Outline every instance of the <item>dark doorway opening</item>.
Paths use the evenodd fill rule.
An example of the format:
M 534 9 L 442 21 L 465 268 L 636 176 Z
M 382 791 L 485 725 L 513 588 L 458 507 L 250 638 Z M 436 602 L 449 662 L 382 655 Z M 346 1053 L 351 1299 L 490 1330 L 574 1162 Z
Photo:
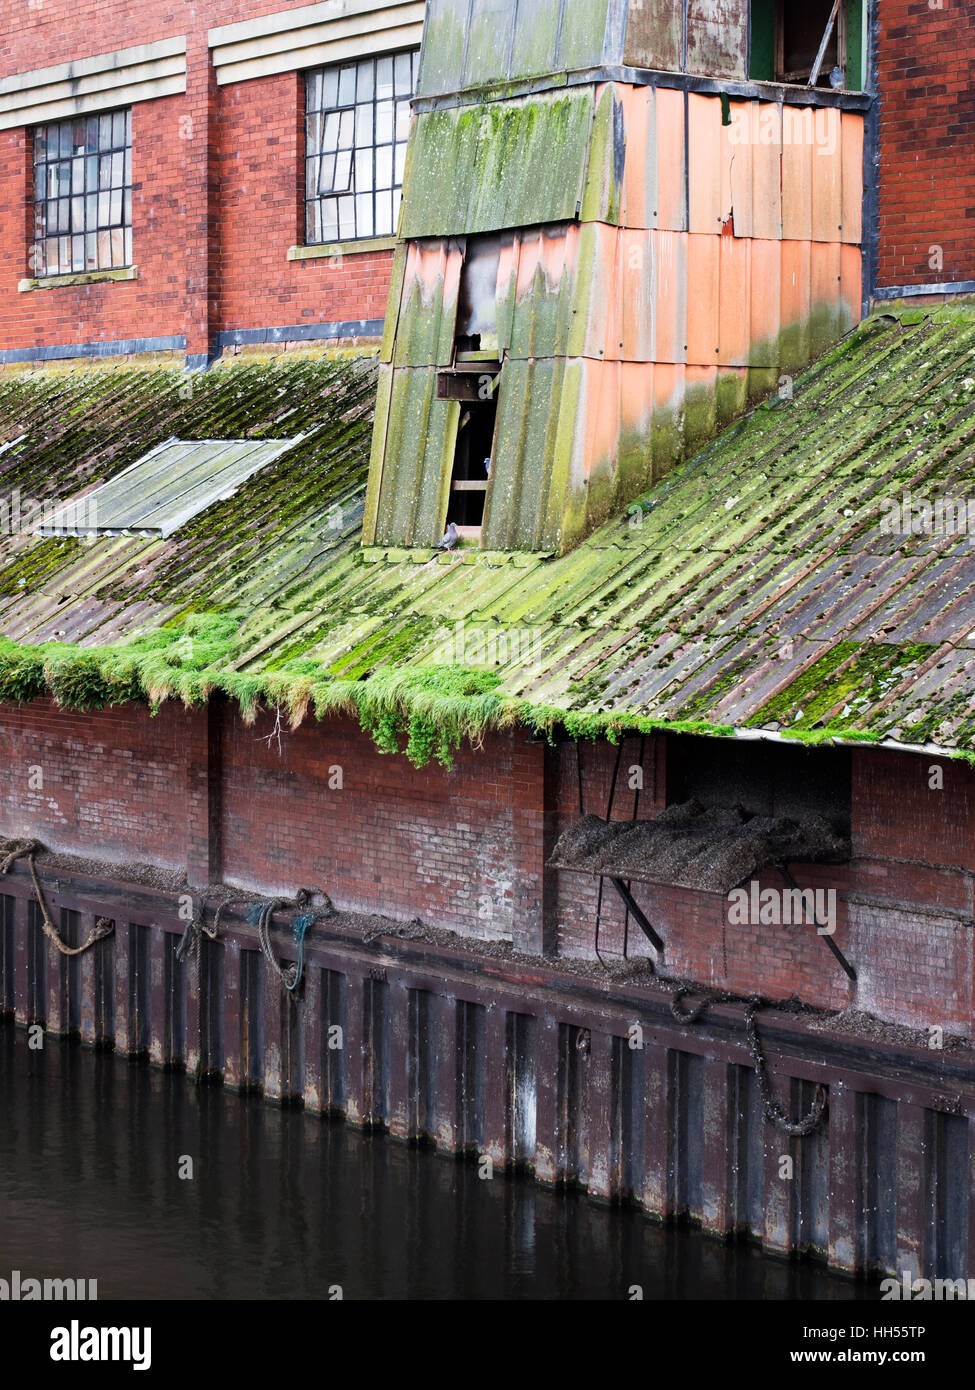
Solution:
M 482 523 L 492 452 L 497 409 L 497 395 L 492 395 L 489 399 L 465 402 L 461 405 L 446 522 L 453 522 L 461 529 L 479 529 Z

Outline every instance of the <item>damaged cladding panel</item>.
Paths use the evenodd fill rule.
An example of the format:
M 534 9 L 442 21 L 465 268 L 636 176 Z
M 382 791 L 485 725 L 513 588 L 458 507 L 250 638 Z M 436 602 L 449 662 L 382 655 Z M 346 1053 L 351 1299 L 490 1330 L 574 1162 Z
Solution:
M 170 438 L 106 483 L 52 511 L 35 530 L 44 537 L 95 535 L 100 536 L 128 533 L 164 539 L 215 502 L 231 496 L 245 481 L 299 441 L 300 436 L 292 439 L 261 439 L 184 441 Z
M 391 287 L 388 321 L 396 325 L 383 347 L 389 380 L 380 394 L 364 538 L 366 544 L 434 544 L 443 533 L 459 411 L 436 397 L 435 373 L 451 366 L 465 260 L 483 245 L 469 233 L 499 232 L 492 351 L 503 362 L 494 445 L 481 534 L 482 549 L 567 549 L 753 403 L 855 326 L 860 316 L 863 123 L 859 113 L 792 108 L 774 102 L 732 101 L 725 121 L 719 96 L 610 83 L 581 93 L 560 127 L 557 100 L 536 98 L 432 113 L 411 157 L 404 208 L 408 236 L 443 229 L 401 248 Z M 494 147 L 486 135 L 506 120 L 526 137 Z M 457 176 L 444 212 L 433 194 L 448 169 Z M 573 132 L 552 160 L 546 138 L 555 127 Z M 561 169 L 560 178 L 536 186 L 536 173 L 546 162 Z M 408 403 L 409 425 L 392 418 Z M 578 193 L 579 218 L 569 210 Z
M 741 78 L 747 77 L 749 0 L 679 0 L 665 5 L 648 0 L 428 0 L 418 98 L 435 97 L 503 82 L 616 65 L 655 70 Z

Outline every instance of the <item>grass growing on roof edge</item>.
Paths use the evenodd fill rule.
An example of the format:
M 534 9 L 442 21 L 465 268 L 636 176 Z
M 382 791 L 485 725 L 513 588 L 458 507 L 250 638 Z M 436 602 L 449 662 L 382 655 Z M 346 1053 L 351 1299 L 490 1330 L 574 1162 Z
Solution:
M 237 614 L 192 613 L 178 626 L 163 627 L 117 645 L 89 647 L 54 642 L 30 647 L 0 636 L 0 700 L 24 703 L 47 695 L 65 710 L 92 711 L 132 702 L 145 703 L 154 715 L 165 700 L 178 699 L 187 707 L 200 706 L 219 693 L 237 702 L 244 722 L 252 723 L 262 707 L 282 710 L 296 728 L 311 710 L 319 720 L 332 713 L 354 717 L 383 753 L 403 752 L 418 768 L 435 759 L 447 768 L 463 742 L 479 747 L 488 731 L 521 726 L 551 740 L 559 727 L 575 738 L 608 738 L 615 743 L 624 734 L 669 731 L 730 735 L 734 729 L 700 720 L 669 721 L 616 711 L 568 711 L 555 706 L 538 705 L 503 693 L 499 675 L 455 665 L 421 665 L 380 668 L 361 680 L 328 678 L 309 660 L 257 674 L 230 670 L 239 627 Z
M 145 703 L 154 715 L 165 700 L 178 699 L 187 707 L 202 706 L 216 693 L 237 702 L 244 722 L 252 724 L 261 708 L 282 710 L 294 729 L 312 710 L 319 721 L 331 713 L 354 717 L 382 753 L 403 753 L 417 768 L 436 760 L 448 769 L 463 742 L 479 747 L 487 733 L 519 726 L 551 741 L 559 729 L 572 739 L 619 741 L 624 736 L 664 732 L 731 737 L 736 728 L 699 719 L 667 720 L 624 710 L 567 710 L 557 706 L 536 704 L 504 693 L 498 674 L 454 665 L 388 666 L 358 680 L 330 678 L 310 659 L 265 672 L 243 673 L 231 670 L 239 627 L 237 614 L 205 612 L 186 616 L 181 624 L 153 630 L 128 642 L 96 648 L 55 642 L 31 647 L 0 637 L 0 701 L 26 702 L 48 695 L 63 709 L 92 711 L 127 703 Z M 877 742 L 883 735 L 834 727 L 827 729 L 782 731 L 782 737 L 812 746 L 840 741 Z M 960 748 L 947 754 L 975 764 L 975 753 Z

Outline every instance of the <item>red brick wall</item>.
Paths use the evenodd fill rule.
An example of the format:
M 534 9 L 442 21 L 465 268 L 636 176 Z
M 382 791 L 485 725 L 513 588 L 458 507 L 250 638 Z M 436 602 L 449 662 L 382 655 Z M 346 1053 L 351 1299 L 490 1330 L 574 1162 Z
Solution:
M 969 0 L 943 0 L 938 9 L 923 0 L 879 0 L 876 76 L 881 95 L 878 286 L 975 280 L 975 106 L 975 5 Z M 938 247 L 941 251 L 941 269 L 937 264 Z
M 540 847 L 531 853 L 532 836 L 541 837 L 541 817 L 533 817 L 533 781 L 524 743 L 515 736 L 492 739 L 486 755 L 463 749 L 448 774 L 436 764 L 417 770 L 404 758 L 381 754 L 354 725 L 335 721 L 320 726 L 313 720 L 283 735 L 280 753 L 268 717 L 249 728 L 231 713 L 223 730 L 223 853 L 225 877 L 231 882 L 290 893 L 302 886 L 324 889 L 339 908 L 384 914 L 407 921 L 417 914 L 426 923 L 481 938 L 508 938 L 523 934 L 525 917 L 532 912 L 532 886 L 518 870 L 526 858 L 535 862 L 531 872 L 539 882 Z M 342 771 L 342 789 L 328 787 L 336 767 Z M 515 900 L 519 902 L 519 923 L 513 922 Z
M 187 850 L 185 790 L 186 723 L 180 707 L 164 707 L 154 719 L 142 708 L 126 706 L 89 715 L 63 711 L 45 699 L 24 707 L 8 704 L 0 705 L 0 759 L 6 772 L 0 784 L 0 833 L 6 836 L 33 836 L 52 849 L 119 862 L 142 861 L 175 868 L 185 863 Z M 32 789 L 30 781 L 33 769 L 41 769 L 42 787 Z
M 287 8 L 285 0 L 218 0 L 205 6 L 187 2 L 166 4 L 45 1 L 28 7 L 18 0 L 0 0 L 0 21 L 5 37 L 0 76 L 185 33 L 187 37 L 187 93 L 133 105 L 133 259 L 139 270 L 138 280 L 18 293 L 17 281 L 29 276 L 30 140 L 24 129 L 0 132 L 0 199 L 5 210 L 22 209 L 23 216 L 6 216 L 0 224 L 0 347 L 6 349 L 186 334 L 188 353 L 204 353 L 218 331 L 384 317 L 392 252 L 361 253 L 332 261 L 287 262 L 287 247 L 304 241 L 299 201 L 303 143 L 303 83 L 294 73 L 217 88 L 209 57 L 205 33 L 211 27 Z
M 268 715 L 247 727 L 230 706 L 190 712 L 166 704 L 155 718 L 132 707 L 79 716 L 40 701 L 27 708 L 0 707 L 0 757 L 7 772 L 0 795 L 0 835 L 33 835 L 52 848 L 120 862 L 135 860 L 188 869 L 196 885 L 219 876 L 241 886 L 290 896 L 300 887 L 325 889 L 339 908 L 422 921 L 482 940 L 510 940 L 523 951 L 549 950 L 594 961 L 598 884 L 585 875 L 543 870 L 555 838 L 578 814 L 578 764 L 573 743 L 549 750 L 518 732 L 490 737 L 481 750 L 461 749 L 450 772 L 383 754 L 349 721 L 308 722 L 277 739 Z M 859 972 L 855 991 L 813 927 L 731 923 L 723 896 L 679 888 L 634 884 L 634 895 L 665 942 L 664 973 L 737 992 L 803 1000 L 836 1011 L 850 1006 L 912 1026 L 971 1033 L 973 980 L 972 873 L 975 850 L 975 775 L 963 765 L 944 761 L 944 789 L 929 789 L 931 757 L 858 749 L 853 757 L 852 804 L 853 858 L 849 866 L 792 866 L 799 887 L 837 890 L 837 943 Z M 635 811 L 631 769 L 643 766 L 638 817 L 653 818 L 665 803 L 664 744 L 629 738 L 621 747 L 613 817 L 629 820 Z M 583 810 L 605 817 L 617 754 L 609 745 L 582 745 Z M 611 963 L 622 956 L 624 911 L 610 883 L 604 884 L 600 920 L 600 956 Z M 631 919 L 627 954 L 650 955 L 649 943 Z M 775 869 L 759 874 L 759 887 L 784 887 Z M 42 769 L 43 788 L 30 788 L 30 771 Z M 340 768 L 342 787 L 328 785 Z
M 384 318 L 392 251 L 383 251 L 289 263 L 286 256 L 289 247 L 304 243 L 303 166 L 304 78 L 293 72 L 220 88 L 220 145 L 215 167 L 220 199 L 220 330 Z

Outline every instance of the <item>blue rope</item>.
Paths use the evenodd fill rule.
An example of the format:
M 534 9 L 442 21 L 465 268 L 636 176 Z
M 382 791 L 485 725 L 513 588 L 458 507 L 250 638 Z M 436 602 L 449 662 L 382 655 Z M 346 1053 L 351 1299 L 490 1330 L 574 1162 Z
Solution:
M 290 993 L 297 988 L 301 981 L 303 973 L 303 950 L 305 933 L 315 920 L 316 913 L 297 914 L 292 923 L 294 939 L 297 945 L 298 957 L 294 982 L 290 985 L 284 984 Z

